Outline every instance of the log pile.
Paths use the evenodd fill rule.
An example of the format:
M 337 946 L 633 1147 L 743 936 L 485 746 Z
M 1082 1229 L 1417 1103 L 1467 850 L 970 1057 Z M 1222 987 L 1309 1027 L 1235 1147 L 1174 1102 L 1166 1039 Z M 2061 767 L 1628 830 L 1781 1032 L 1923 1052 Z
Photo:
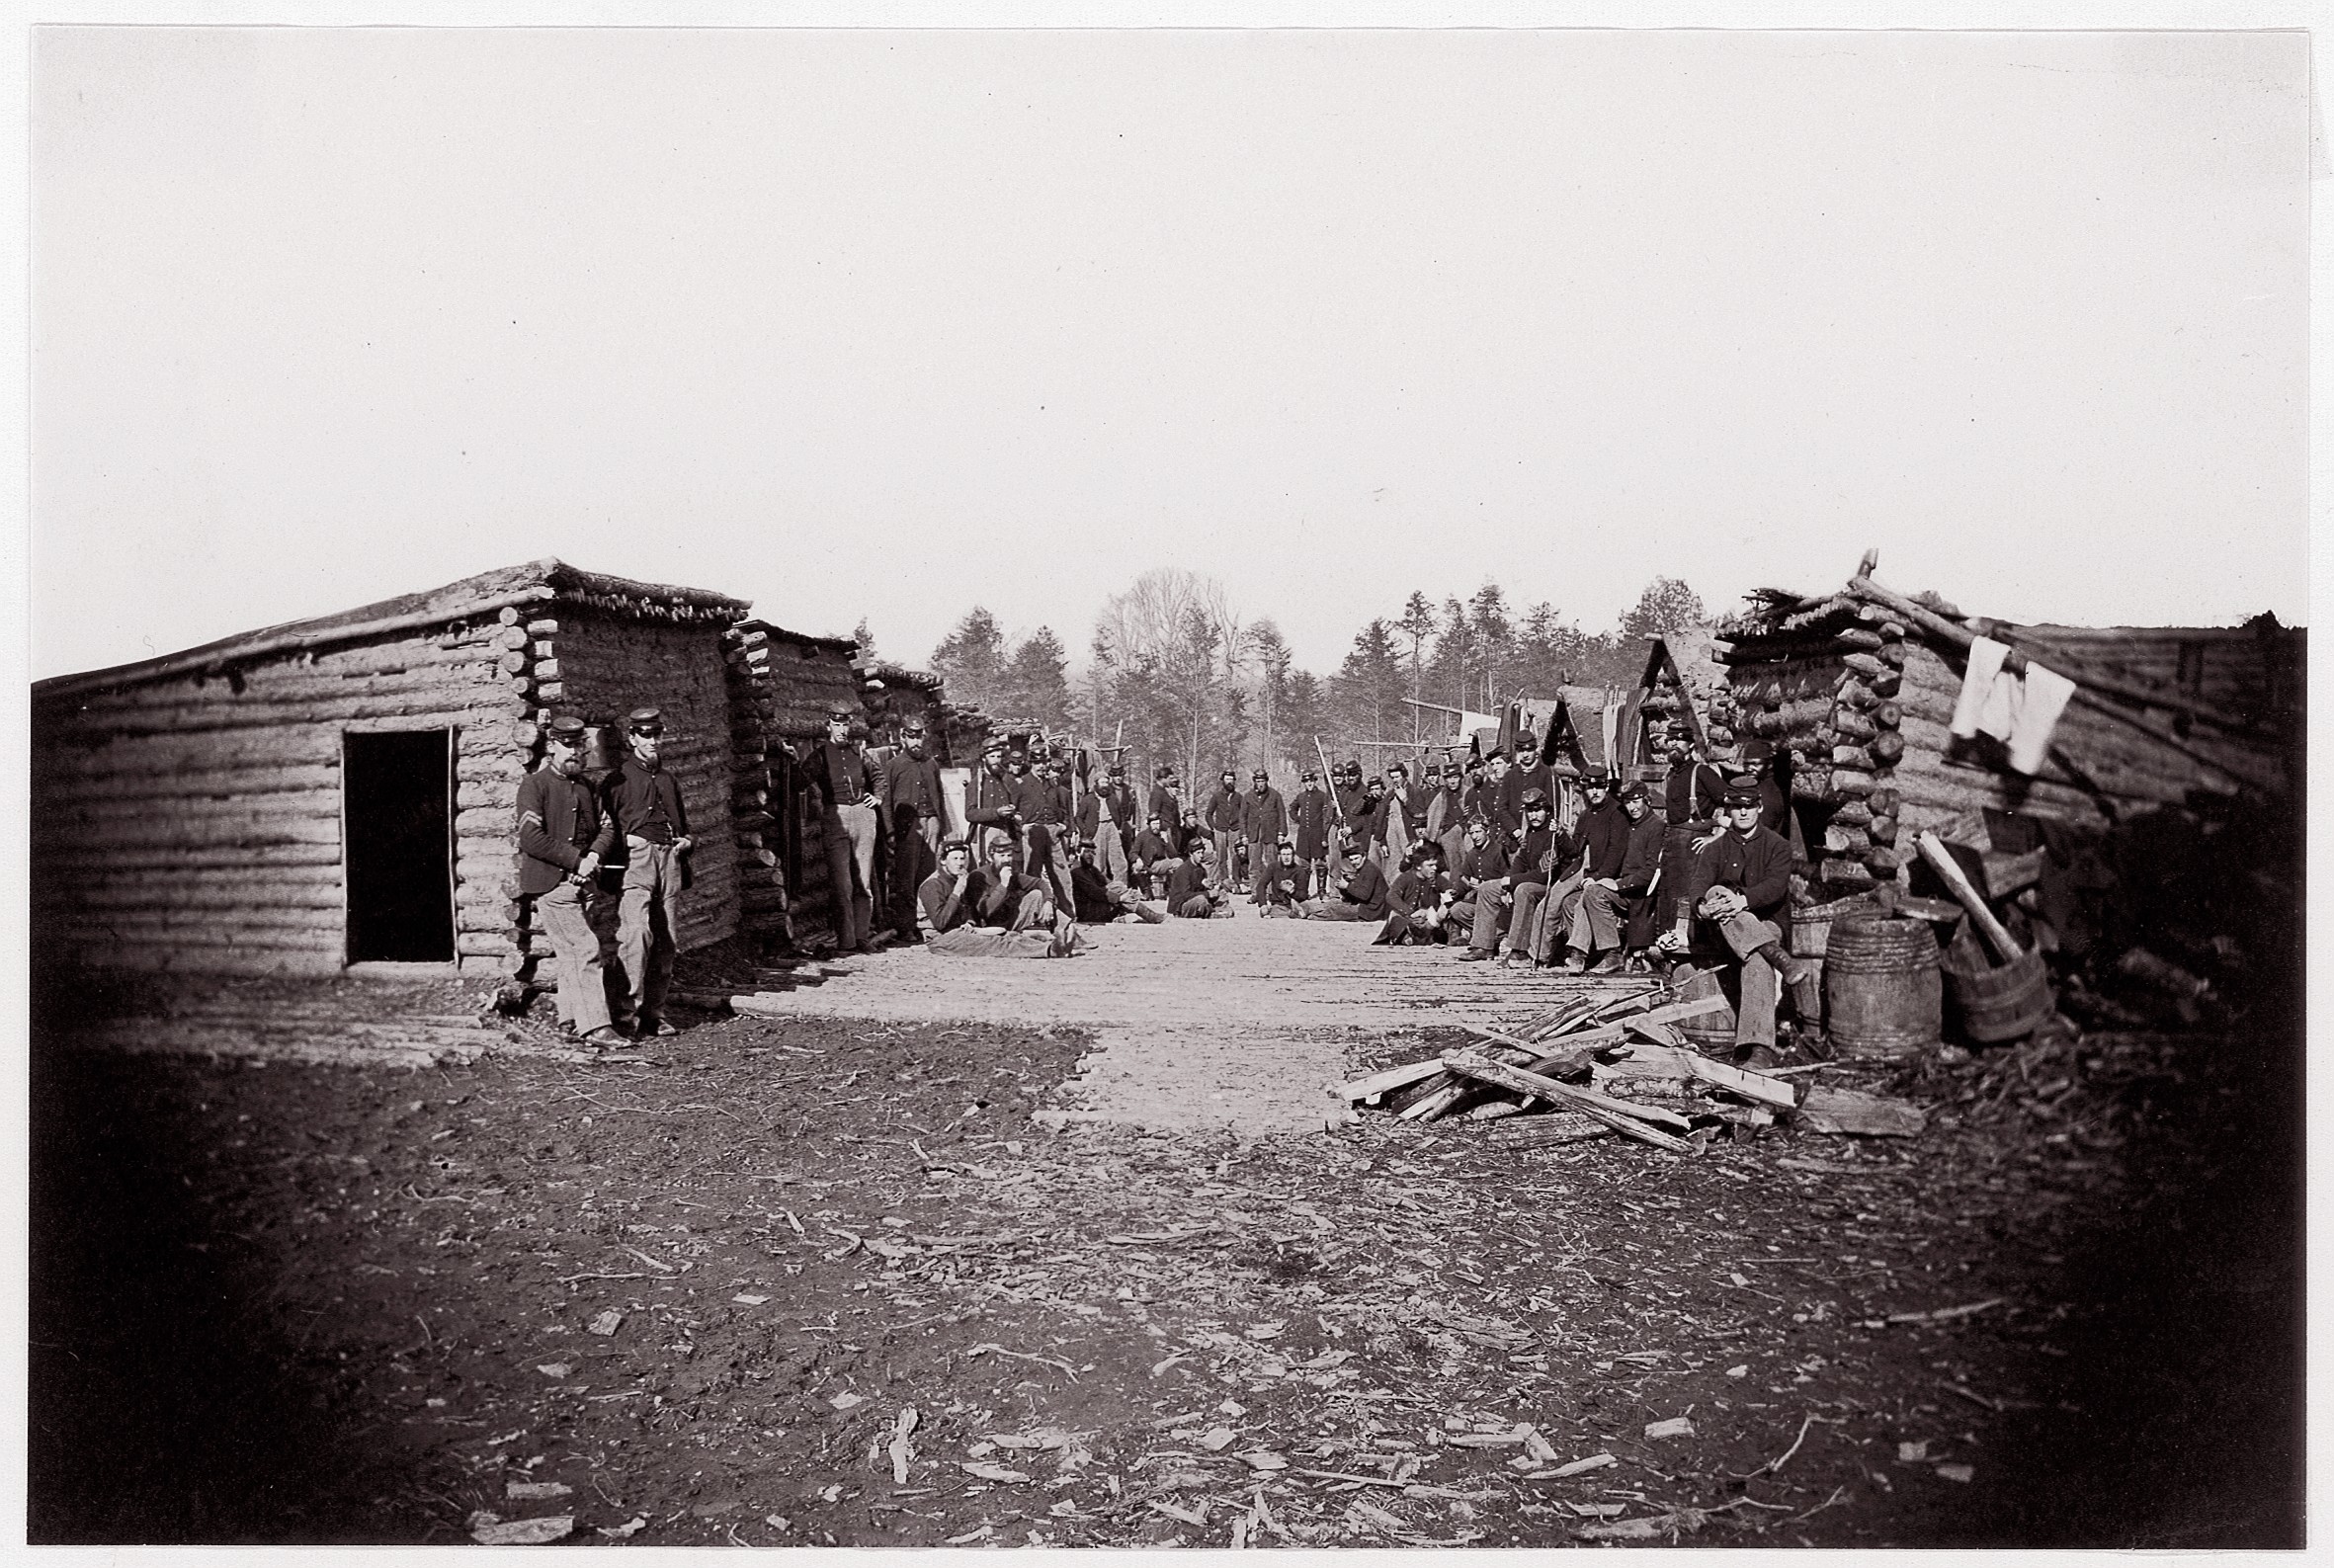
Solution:
M 1673 1024 L 1725 1005 L 1720 997 L 1681 1001 L 1658 986 L 1615 999 L 1598 990 L 1493 1029 L 1464 1026 L 1481 1042 L 1350 1081 L 1336 1092 L 1346 1104 L 1381 1108 L 1401 1120 L 1486 1122 L 1485 1139 L 1496 1148 L 1521 1151 L 1615 1136 L 1673 1153 L 1698 1153 L 1719 1134 L 1794 1123 L 1822 1132 L 1911 1137 L 1925 1128 L 1926 1116 L 1910 1103 L 1809 1084 L 1803 1078 L 1751 1071 L 1712 1060 L 1687 1047 Z

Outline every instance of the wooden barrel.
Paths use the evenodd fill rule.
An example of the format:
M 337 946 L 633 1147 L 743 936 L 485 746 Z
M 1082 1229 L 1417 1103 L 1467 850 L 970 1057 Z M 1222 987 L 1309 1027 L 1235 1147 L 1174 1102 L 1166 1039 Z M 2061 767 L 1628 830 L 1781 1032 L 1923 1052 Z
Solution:
M 1846 918 L 1876 915 L 1879 908 L 1877 896 L 1869 893 L 1854 895 L 1827 903 L 1792 908 L 1790 915 L 1789 949 L 1794 955 L 1820 960 L 1826 955 L 1831 932 L 1837 921 Z
M 1834 922 L 1827 946 L 1824 989 L 1828 1035 L 1841 1055 L 1868 1058 L 1893 1058 L 1912 1054 L 1938 1042 L 1942 1013 L 1942 980 L 1935 938 L 1926 921 L 1863 916 Z
M 1731 1003 L 1719 1009 L 1675 1021 L 1672 1025 L 1690 1047 L 1704 1054 L 1730 1058 L 1735 1044 L 1736 1013 Z M 1724 997 L 1717 970 L 1702 970 L 1678 987 L 1674 1001 L 1698 1001 L 1713 996 Z
M 2050 1017 L 2056 1006 L 2041 952 L 2031 950 L 2006 965 L 1995 966 L 1965 927 L 1940 957 L 1946 992 L 1958 1029 L 1973 1041 L 1989 1043 L 2027 1036 Z

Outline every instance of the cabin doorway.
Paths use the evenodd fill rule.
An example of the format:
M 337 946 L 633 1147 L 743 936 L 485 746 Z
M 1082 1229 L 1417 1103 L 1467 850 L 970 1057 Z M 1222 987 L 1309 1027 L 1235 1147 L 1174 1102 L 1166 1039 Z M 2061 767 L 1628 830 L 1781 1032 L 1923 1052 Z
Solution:
M 453 769 L 452 730 L 345 733 L 343 759 L 344 839 L 347 876 L 347 956 L 349 961 L 451 962 L 456 957 L 452 863 Z

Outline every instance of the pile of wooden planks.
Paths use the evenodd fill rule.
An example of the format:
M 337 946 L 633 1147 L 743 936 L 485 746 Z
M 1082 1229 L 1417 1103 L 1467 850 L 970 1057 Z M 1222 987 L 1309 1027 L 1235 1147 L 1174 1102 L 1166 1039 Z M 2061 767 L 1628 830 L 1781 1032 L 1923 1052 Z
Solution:
M 1717 997 L 1682 1000 L 1661 987 L 1615 999 L 1603 994 L 1586 995 L 1498 1029 L 1460 1026 L 1483 1040 L 1481 1047 L 1450 1050 L 1346 1083 L 1337 1091 L 1348 1105 L 1378 1107 L 1407 1121 L 1458 1119 L 1493 1123 L 1485 1135 L 1496 1148 L 1523 1150 L 1616 1135 L 1675 1153 L 1696 1153 L 1723 1128 L 1766 1128 L 1787 1120 L 1818 1132 L 1910 1136 L 1925 1129 L 1926 1114 L 1909 1103 L 1811 1084 L 1800 1075 L 1754 1072 L 1709 1059 L 1687 1047 L 1674 1024 L 1726 1005 Z

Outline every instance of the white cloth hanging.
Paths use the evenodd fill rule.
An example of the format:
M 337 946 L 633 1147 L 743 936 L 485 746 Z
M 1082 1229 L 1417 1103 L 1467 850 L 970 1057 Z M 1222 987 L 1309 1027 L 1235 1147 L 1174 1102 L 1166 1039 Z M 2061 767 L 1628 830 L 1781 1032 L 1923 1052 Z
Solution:
M 2005 741 L 2013 769 L 2030 776 L 2039 773 L 2046 757 L 2056 724 L 2075 690 L 2075 682 L 2029 659 L 2024 677 L 2010 673 L 2003 667 L 2012 650 L 2001 642 L 1979 636 L 1969 652 L 1964 678 L 1950 728 L 1953 734 L 1966 739 L 1982 732 Z

